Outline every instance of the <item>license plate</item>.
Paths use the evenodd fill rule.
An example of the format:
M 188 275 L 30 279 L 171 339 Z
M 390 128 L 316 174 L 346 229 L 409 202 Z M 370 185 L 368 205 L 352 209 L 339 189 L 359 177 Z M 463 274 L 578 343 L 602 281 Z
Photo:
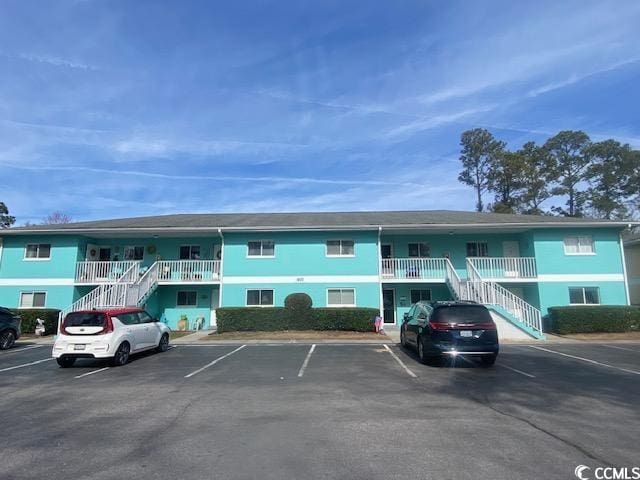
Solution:
M 463 337 L 471 337 L 473 336 L 473 332 L 469 330 L 461 330 L 460 332 L 460 336 Z
M 85 350 L 86 345 L 84 344 L 75 344 L 74 346 L 74 350 Z

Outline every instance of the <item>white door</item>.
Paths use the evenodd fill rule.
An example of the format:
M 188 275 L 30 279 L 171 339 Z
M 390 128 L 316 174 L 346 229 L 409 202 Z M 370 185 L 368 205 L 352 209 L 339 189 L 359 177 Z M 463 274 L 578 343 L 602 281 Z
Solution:
M 517 258 L 520 257 L 519 246 L 519 242 L 515 241 L 503 241 L 503 255 L 505 264 L 504 275 L 506 277 L 516 277 L 520 276 L 519 267 L 519 262 Z
M 210 327 L 216 327 L 217 324 L 216 319 L 216 310 L 219 306 L 219 288 L 213 288 L 211 296 L 211 306 Z

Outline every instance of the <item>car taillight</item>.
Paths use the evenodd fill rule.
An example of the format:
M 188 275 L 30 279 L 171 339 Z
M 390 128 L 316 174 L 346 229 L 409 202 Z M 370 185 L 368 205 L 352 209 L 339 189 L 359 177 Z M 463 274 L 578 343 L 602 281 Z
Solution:
M 430 321 L 429 324 L 432 330 L 448 330 L 453 326 L 448 323 Z
M 62 321 L 60 325 L 60 333 L 66 335 L 68 334 L 65 327 L 66 321 L 66 319 Z
M 497 329 L 495 323 L 493 322 L 487 322 L 485 323 L 479 323 L 474 325 L 474 328 L 486 330 L 495 330 Z
M 113 323 L 111 317 L 107 315 L 106 318 L 106 323 L 104 328 L 101 333 L 105 334 L 110 333 L 114 331 Z

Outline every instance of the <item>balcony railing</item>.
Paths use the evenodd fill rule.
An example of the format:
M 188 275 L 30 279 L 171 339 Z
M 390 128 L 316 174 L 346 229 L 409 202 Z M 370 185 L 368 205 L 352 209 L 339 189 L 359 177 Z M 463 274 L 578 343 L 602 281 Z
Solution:
M 532 257 L 469 257 L 468 260 L 475 268 L 482 279 L 536 279 L 537 273 L 535 259 Z
M 444 281 L 447 267 L 445 258 L 389 258 L 382 259 L 381 270 L 381 275 L 383 280 L 391 279 L 396 280 L 435 280 Z
M 220 281 L 220 266 L 221 262 L 218 260 L 179 260 L 175 261 L 158 261 L 158 283 L 190 283 Z
M 136 281 L 138 274 L 137 269 L 140 263 L 139 261 L 83 261 L 77 263 L 76 268 L 75 282 L 79 284 L 92 284 L 111 283 L 119 281 L 126 272 L 131 276 L 131 281 Z

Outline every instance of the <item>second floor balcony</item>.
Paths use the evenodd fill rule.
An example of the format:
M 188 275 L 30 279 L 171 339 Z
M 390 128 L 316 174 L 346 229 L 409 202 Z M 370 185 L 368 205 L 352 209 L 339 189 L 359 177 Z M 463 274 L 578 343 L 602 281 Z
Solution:
M 446 276 L 446 258 L 383 258 L 381 266 L 381 275 L 383 280 L 429 281 L 444 281 Z
M 474 267 L 481 278 L 486 280 L 507 281 L 537 279 L 537 271 L 535 257 L 468 257 L 467 261 Z
M 141 261 L 83 261 L 76 264 L 75 284 L 93 285 L 106 284 L 118 282 L 133 283 L 145 273 L 150 266 L 143 266 Z M 221 264 L 220 260 L 165 260 L 156 262 L 158 267 L 158 282 L 162 284 L 183 283 L 214 283 L 220 281 L 220 270 Z

